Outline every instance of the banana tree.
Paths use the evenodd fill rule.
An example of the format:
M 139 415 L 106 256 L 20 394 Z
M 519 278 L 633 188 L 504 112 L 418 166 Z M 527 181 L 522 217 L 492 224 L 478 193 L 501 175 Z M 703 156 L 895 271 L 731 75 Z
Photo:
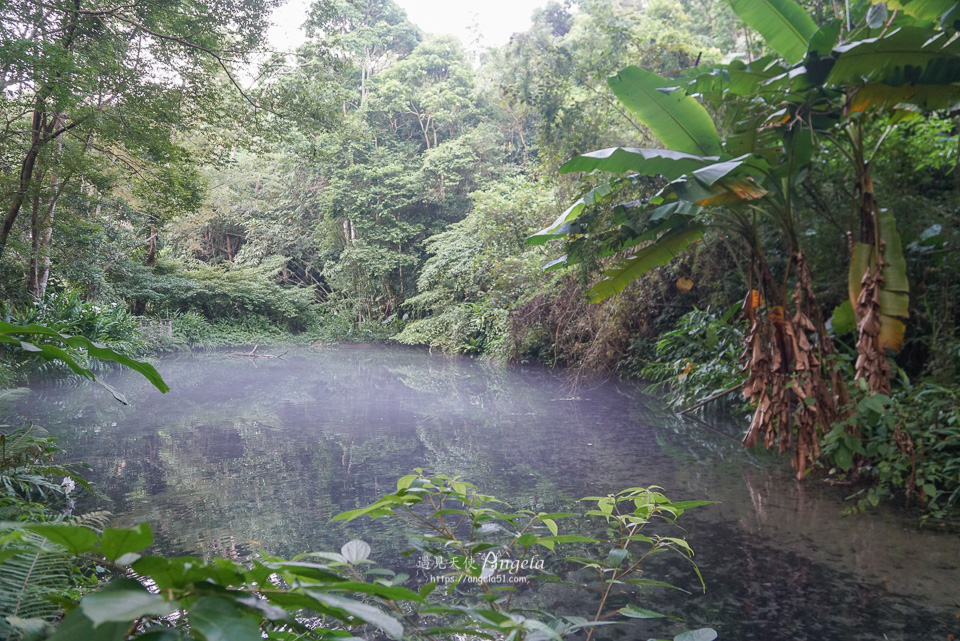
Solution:
M 630 281 L 667 262 L 711 228 L 739 238 L 750 258 L 750 288 L 744 308 L 751 325 L 746 341 L 744 358 L 749 374 L 743 393 L 755 403 L 755 412 L 744 442 L 749 446 L 758 442 L 792 451 L 794 468 L 801 477 L 819 455 L 819 430 L 838 419 L 838 403 L 846 394 L 842 379 L 825 377 L 822 364 L 833 350 L 812 287 L 795 220 L 794 192 L 812 156 L 813 142 L 790 117 L 768 109 L 768 103 L 755 92 L 759 82 L 749 77 L 773 78 L 785 68 L 776 64 L 764 68 L 742 65 L 698 78 L 702 90 L 717 81 L 726 87 L 733 127 L 724 139 L 704 106 L 675 82 L 633 66 L 608 79 L 612 91 L 627 109 L 667 147 L 662 149 L 614 148 L 581 155 L 565 163 L 560 172 L 600 172 L 613 175 L 585 194 L 549 226 L 528 239 L 531 245 L 565 237 L 569 252 L 548 268 L 578 263 L 589 248 L 603 255 L 620 255 L 589 292 L 595 302 L 621 291 Z M 782 277 L 776 277 L 767 259 L 760 228 L 774 226 L 790 254 Z M 656 176 L 670 181 L 656 195 L 645 201 L 619 202 L 623 192 L 643 178 Z M 742 88 L 742 95 L 728 92 L 730 83 Z
M 873 392 L 888 392 L 890 375 L 886 351 L 899 351 L 904 341 L 904 321 L 909 311 L 909 289 L 904 258 L 894 218 L 878 206 L 870 166 L 886 135 L 897 122 L 932 110 L 955 111 L 960 105 L 960 43 L 953 33 L 960 24 L 960 4 L 954 0 L 891 1 L 885 4 L 875 0 L 856 30 L 846 32 L 846 42 L 840 43 L 842 26 L 838 20 L 812 31 L 813 22 L 793 0 L 734 0 L 732 7 L 745 22 L 760 32 L 768 43 L 791 67 L 762 83 L 768 92 L 803 99 L 807 105 L 828 103 L 840 117 L 825 127 L 814 122 L 805 123 L 809 129 L 847 157 L 855 178 L 852 217 L 860 223 L 850 233 L 849 303 L 856 317 L 858 333 L 856 377 L 865 379 Z M 872 150 L 867 149 L 866 120 L 876 123 L 886 119 L 887 129 Z M 798 58 L 799 44 L 806 40 L 806 51 Z M 938 31 L 929 25 L 935 19 L 942 26 Z
M 777 55 L 749 63 L 735 62 L 671 81 L 632 66 L 610 79 L 610 86 L 622 103 L 666 145 L 667 149 L 607 149 L 573 158 L 560 171 L 599 171 L 617 175 L 587 192 L 552 224 L 529 239 L 534 245 L 558 238 L 568 239 L 568 253 L 547 268 L 577 263 L 586 255 L 622 255 L 589 291 L 594 301 L 605 299 L 651 269 L 666 264 L 710 226 L 738 234 L 751 252 L 751 287 L 744 306 L 751 323 L 745 358 L 750 375 L 743 393 L 755 402 L 755 413 L 744 442 L 791 449 L 799 477 L 819 455 L 818 430 L 836 421 L 848 398 L 840 371 L 821 366 L 834 351 L 813 292 L 809 270 L 797 237 L 793 193 L 812 155 L 824 139 L 848 138 L 857 186 L 860 235 L 851 239 L 850 290 L 859 330 L 857 372 L 877 392 L 888 386 L 886 349 L 899 350 L 909 301 L 905 264 L 893 217 L 877 208 L 863 141 L 863 115 L 880 111 L 901 119 L 906 111 L 953 107 L 960 95 L 959 41 L 910 24 L 914 18 L 875 11 L 857 38 L 840 45 L 841 25 L 836 21 L 820 27 L 792 0 L 733 0 L 732 7 L 745 22 L 759 31 Z M 781 284 L 773 277 L 760 242 L 758 219 L 773 221 L 781 230 L 791 255 Z M 617 202 L 619 194 L 645 176 L 661 176 L 671 182 L 646 202 Z M 726 137 L 722 139 L 708 113 L 690 93 L 699 95 L 724 117 Z M 932 11 L 915 4 L 912 12 Z M 924 7 L 940 0 L 925 0 Z

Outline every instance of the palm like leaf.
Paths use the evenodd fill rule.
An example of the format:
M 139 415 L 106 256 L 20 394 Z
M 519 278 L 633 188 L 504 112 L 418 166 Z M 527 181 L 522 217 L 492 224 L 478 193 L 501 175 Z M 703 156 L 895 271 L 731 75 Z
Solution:
M 22 538 L 15 544 L 0 549 L 6 557 L 0 567 L 0 611 L 8 617 L 17 617 L 21 619 L 35 619 L 54 620 L 60 615 L 60 608 L 55 599 L 61 596 L 72 584 L 72 576 L 74 569 L 74 560 L 66 551 L 36 534 L 22 531 Z M 7 618 L 0 618 L 0 631 L 4 631 L 12 638 L 19 638 L 19 630 L 11 624 Z
M 795 63 L 802 59 L 807 50 L 811 38 L 818 29 L 812 18 L 797 4 L 791 0 L 732 0 L 731 6 L 736 14 L 747 24 L 761 34 L 770 47 L 790 63 Z
M 956 0 L 870 0 L 872 4 L 886 4 L 889 10 L 898 10 L 921 21 L 939 21 L 945 14 L 958 6 Z
M 607 80 L 616 97 L 670 150 L 700 156 L 718 156 L 721 151 L 721 140 L 711 117 L 700 103 L 670 81 L 658 75 L 635 66 L 630 66 Z

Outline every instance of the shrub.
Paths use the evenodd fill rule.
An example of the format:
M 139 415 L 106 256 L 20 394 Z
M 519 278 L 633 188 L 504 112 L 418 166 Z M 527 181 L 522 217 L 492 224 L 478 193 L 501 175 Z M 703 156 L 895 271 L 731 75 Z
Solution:
M 14 307 L 4 306 L 3 313 L 5 321 L 20 326 L 34 324 L 41 325 L 65 336 L 78 336 L 126 356 L 134 356 L 146 353 L 150 346 L 141 334 L 137 319 L 127 311 L 124 305 L 116 302 L 100 303 L 85 301 L 79 293 L 50 290 L 43 299 L 25 307 Z M 0 382 L 5 386 L 10 386 L 22 380 L 32 372 L 45 370 L 66 371 L 63 361 L 38 360 L 34 351 L 14 350 L 4 350 L 4 358 L 0 370 Z M 75 362 L 96 372 L 110 366 L 99 360 L 88 358 L 86 351 L 75 346 L 64 345 L 57 336 L 40 334 L 34 337 L 37 344 L 51 344 L 64 347 Z
M 656 488 L 631 488 L 615 494 L 582 499 L 587 508 L 577 520 L 592 521 L 605 532 L 600 538 L 560 533 L 558 523 L 577 514 L 518 511 L 455 477 L 426 476 L 419 472 L 398 480 L 397 489 L 370 506 L 341 514 L 336 519 L 389 516 L 421 526 L 412 541 L 435 575 L 415 586 L 409 576 L 378 566 L 371 558 L 372 546 L 361 540 L 348 541 L 338 552 L 307 553 L 290 560 L 265 556 L 245 562 L 228 559 L 205 560 L 140 554 L 153 543 L 153 532 L 146 523 L 130 529 L 92 528 L 77 522 L 50 524 L 31 520 L 1 524 L 0 550 L 7 564 L 29 565 L 42 555 L 51 560 L 42 592 L 30 591 L 30 602 L 48 606 L 24 610 L 21 599 L 35 584 L 30 575 L 5 575 L 0 585 L 0 600 L 15 616 L 4 621 L 8 638 L 40 637 L 58 641 L 81 638 L 260 639 L 318 639 L 367 636 L 361 632 L 368 626 L 394 639 L 427 637 L 440 640 L 508 635 L 509 639 L 536 641 L 583 634 L 590 641 L 598 625 L 670 616 L 623 602 L 624 585 L 673 589 L 669 583 L 648 578 L 644 567 L 649 556 L 668 551 L 691 563 L 693 552 L 685 540 L 651 525 L 671 523 L 686 511 L 709 503 L 702 501 L 672 502 Z M 565 616 L 526 607 L 509 578 L 559 582 L 558 568 L 591 573 L 593 578 L 571 584 L 591 591 L 600 605 L 588 604 L 593 620 L 574 614 Z M 80 596 L 68 582 L 57 583 L 64 560 L 82 567 L 94 561 L 116 576 L 96 593 Z M 717 633 L 707 628 L 675 637 L 712 641 Z M 58 603 L 70 603 L 70 611 L 55 629 Z M 556 548 L 583 550 L 575 557 L 563 557 Z M 435 590 L 449 580 L 450 590 Z M 551 557 L 548 567 L 540 555 Z
M 27 307 L 4 309 L 4 315 L 7 321 L 17 325 L 25 325 L 34 323 L 50 327 L 64 334 L 83 336 L 94 342 L 111 345 L 132 352 L 142 350 L 142 343 L 136 318 L 120 302 L 92 302 L 84 300 L 78 292 L 49 290 L 43 299 Z
M 661 335 L 653 348 L 657 360 L 646 360 L 643 356 L 651 351 L 649 341 L 637 340 L 631 347 L 631 354 L 624 364 L 625 372 L 653 381 L 650 390 L 666 394 L 668 404 L 675 408 L 692 405 L 736 386 L 745 379 L 739 359 L 743 349 L 743 328 L 730 321 L 738 309 L 737 305 L 723 315 L 709 309 L 703 310 L 694 309 L 680 318 L 674 330 Z M 737 413 L 747 413 L 747 404 L 738 394 L 731 393 L 704 407 L 711 409 L 721 408 Z
M 190 284 L 179 290 L 171 293 L 161 308 L 173 312 L 195 312 L 201 314 L 209 320 L 246 318 L 260 316 L 289 331 L 304 331 L 317 317 L 315 294 L 313 287 L 290 287 L 279 284 L 274 278 L 282 267 L 276 260 L 256 267 L 235 267 L 230 269 L 218 266 L 199 265 L 181 270 L 179 275 Z
M 880 394 L 868 395 L 862 390 L 853 414 L 848 420 L 835 426 L 824 438 L 826 455 L 834 466 L 833 474 L 852 470 L 860 462 L 858 472 L 872 482 L 872 486 L 855 493 L 852 498 L 858 498 L 858 509 L 874 506 L 887 497 L 901 496 L 906 504 L 921 507 L 924 519 L 946 517 L 949 511 L 960 504 L 960 385 L 944 386 L 929 382 L 922 382 L 914 386 L 906 385 L 890 396 Z

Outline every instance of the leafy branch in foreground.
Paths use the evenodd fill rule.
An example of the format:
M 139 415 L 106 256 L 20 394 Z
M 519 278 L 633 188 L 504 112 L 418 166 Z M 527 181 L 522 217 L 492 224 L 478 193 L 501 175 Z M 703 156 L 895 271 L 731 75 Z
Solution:
M 153 543 L 153 533 L 147 523 L 131 529 L 96 529 L 73 523 L 0 523 L 0 568 L 42 550 L 112 569 L 119 576 L 77 603 L 64 603 L 69 613 L 55 629 L 46 610 L 33 617 L 7 619 L 17 638 L 125 640 L 138 637 L 155 641 L 228 639 L 235 641 L 349 638 L 359 636 L 368 625 L 390 638 L 448 639 L 463 635 L 479 638 L 536 641 L 558 640 L 585 629 L 589 640 L 597 626 L 613 624 L 612 617 L 652 619 L 669 617 L 628 603 L 610 608 L 612 590 L 680 587 L 640 577 L 639 566 L 653 554 L 672 550 L 689 560 L 693 553 L 683 539 L 641 532 L 658 519 L 670 525 L 686 510 L 707 502 L 671 502 L 655 488 L 634 488 L 613 495 L 583 499 L 597 508 L 586 511 L 585 518 L 598 520 L 608 534 L 600 538 L 560 534 L 557 521 L 575 516 L 571 513 L 507 512 L 503 502 L 477 492 L 473 485 L 445 476 L 428 477 L 419 472 L 398 481 L 397 492 L 383 497 L 369 507 L 340 514 L 336 520 L 390 516 L 420 527 L 422 533 L 413 539 L 418 549 L 438 559 L 438 566 L 451 571 L 412 589 L 402 585 L 411 579 L 372 562 L 370 545 L 358 540 L 347 542 L 338 553 L 310 553 L 289 560 L 265 556 L 243 563 L 228 559 L 168 558 L 141 554 Z M 601 593 L 600 607 L 593 621 L 582 616 L 562 616 L 512 605 L 517 587 L 530 579 L 566 583 Z M 599 586 L 547 574 L 536 552 L 541 548 L 554 552 L 561 545 L 576 545 L 590 552 L 555 559 L 559 563 L 598 571 Z M 675 641 L 709 641 L 716 638 L 714 630 L 704 629 L 678 635 Z M 439 581 L 449 585 L 445 595 L 435 591 Z M 537 571 L 532 577 L 520 576 L 520 569 Z M 505 581 L 508 575 L 525 581 Z
M 706 501 L 672 502 L 655 487 L 630 488 L 612 495 L 582 498 L 582 502 L 595 505 L 581 516 L 570 512 L 546 513 L 527 510 L 509 511 L 506 503 L 481 493 L 471 484 L 444 475 L 428 476 L 418 469 L 416 474 L 398 480 L 396 493 L 387 495 L 369 506 L 340 514 L 335 519 L 348 521 L 365 515 L 372 518 L 391 517 L 415 529 L 409 538 L 416 549 L 445 573 L 432 578 L 447 583 L 450 596 L 466 585 L 475 584 L 487 607 L 445 605 L 430 612 L 453 615 L 467 614 L 479 628 L 501 633 L 509 632 L 508 638 L 557 639 L 581 629 L 586 631 L 586 640 L 592 639 L 598 626 L 622 622 L 627 618 L 656 619 L 673 617 L 629 604 L 611 607 L 611 591 L 629 586 L 638 590 L 656 587 L 684 590 L 671 584 L 641 577 L 641 565 L 652 555 L 671 550 L 691 562 L 704 590 L 702 577 L 692 560 L 693 552 L 684 539 L 645 531 L 659 521 L 672 526 L 685 511 L 711 503 Z M 517 587 L 531 581 L 562 583 L 600 595 L 593 619 L 517 607 L 514 601 L 521 594 Z M 557 521 L 574 518 L 601 526 L 604 534 L 594 537 L 577 534 L 560 534 Z M 571 569 L 569 578 L 545 571 L 546 559 L 539 559 L 540 547 L 552 553 L 551 564 Z M 577 545 L 579 554 L 556 555 L 558 545 Z M 578 568 L 596 572 L 595 580 L 581 580 Z M 712 631 L 704 631 L 703 639 L 714 638 Z M 530 573 L 517 582 L 520 570 Z
M 77 375 L 97 382 L 109 390 L 119 402 L 126 404 L 124 396 L 104 382 L 97 379 L 93 372 L 79 363 L 66 348 L 73 348 L 85 350 L 89 356 L 123 365 L 140 373 L 162 393 L 169 392 L 169 387 L 154 367 L 148 363 L 135 360 L 81 336 L 72 336 L 63 334 L 51 328 L 36 324 L 21 326 L 0 321 L 0 343 L 10 344 L 48 360 L 60 361 L 65 364 Z

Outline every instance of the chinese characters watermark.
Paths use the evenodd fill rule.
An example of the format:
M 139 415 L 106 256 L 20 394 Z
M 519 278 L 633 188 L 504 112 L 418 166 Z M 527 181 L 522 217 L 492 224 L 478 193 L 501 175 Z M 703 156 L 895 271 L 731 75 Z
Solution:
M 544 560 L 537 555 L 521 559 L 512 559 L 490 550 L 484 554 L 471 558 L 454 561 L 439 555 L 422 554 L 415 567 L 426 572 L 435 571 L 443 572 L 449 570 L 447 574 L 428 574 L 428 580 L 438 583 L 464 582 L 481 583 L 527 583 L 529 578 L 520 574 L 521 570 L 544 570 Z M 464 572 L 468 567 L 479 572 Z

